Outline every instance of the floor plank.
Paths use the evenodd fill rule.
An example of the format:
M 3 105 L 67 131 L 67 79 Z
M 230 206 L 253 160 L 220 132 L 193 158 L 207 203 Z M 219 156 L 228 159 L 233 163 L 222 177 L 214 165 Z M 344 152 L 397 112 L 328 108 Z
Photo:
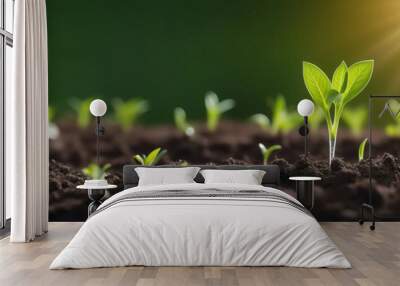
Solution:
M 80 228 L 81 223 L 50 223 L 49 233 L 29 244 L 10 244 L 8 238 L 0 240 L 0 285 L 6 286 L 64 285 L 68 286 L 75 285 L 113 285 L 160 286 L 215 286 L 219 285 L 240 286 L 293 285 L 316 286 L 320 285 L 379 286 L 399 285 L 398 278 L 400 271 L 400 223 L 396 222 L 379 223 L 375 232 L 369 231 L 368 226 L 360 226 L 356 223 L 346 222 L 322 223 L 322 225 L 332 239 L 345 254 L 352 264 L 353 268 L 348 270 L 336 269 L 314 269 L 278 267 L 129 267 L 77 270 L 64 270 L 52 271 L 48 270 L 49 264 Z

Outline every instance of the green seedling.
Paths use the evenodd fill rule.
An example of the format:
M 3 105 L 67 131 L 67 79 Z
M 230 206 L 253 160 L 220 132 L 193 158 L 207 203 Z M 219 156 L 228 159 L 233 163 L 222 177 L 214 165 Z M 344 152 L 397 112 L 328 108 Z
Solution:
M 298 127 L 302 123 L 302 119 L 296 112 L 288 110 L 285 98 L 283 95 L 278 95 L 274 103 L 272 113 L 272 121 L 271 128 L 273 133 L 275 134 L 279 133 L 286 134 Z
M 359 146 L 358 153 L 358 157 L 359 161 L 362 161 L 364 159 L 365 147 L 368 141 L 368 138 L 365 138 L 361 143 Z
M 174 111 L 174 118 L 175 124 L 178 130 L 190 137 L 191 135 L 192 137 L 195 133 L 195 129 L 187 122 L 187 118 L 185 110 L 180 107 L 176 107 Z
M 396 123 L 393 123 L 386 125 L 384 130 L 386 135 L 390 137 L 400 137 L 400 125 L 397 121 L 397 125 Z
M 160 147 L 153 150 L 147 155 L 141 154 L 143 155 L 138 155 L 138 154 L 133 156 L 133 160 L 137 161 L 140 164 L 146 166 L 153 166 L 157 164 L 160 160 L 167 152 L 167 150 L 162 150 Z
M 56 139 L 59 135 L 59 129 L 55 122 L 55 116 L 56 112 L 54 107 L 50 106 L 48 106 L 48 135 L 49 139 Z
M 184 167 L 186 167 L 190 165 L 186 160 L 179 160 L 177 164 L 177 166 Z
M 54 107 L 49 105 L 48 108 L 48 121 L 50 122 L 54 122 L 55 118 L 56 112 Z
M 368 114 L 368 110 L 366 108 L 360 107 L 356 107 L 358 108 L 350 108 L 343 111 L 343 121 L 353 135 L 357 136 L 361 135 L 364 129 L 365 125 L 367 121 Z
M 92 116 L 89 109 L 91 101 L 94 99 L 90 98 L 83 100 L 77 98 L 73 98 L 71 102 L 71 105 L 77 117 L 77 123 L 80 128 L 87 128 L 92 120 Z
M 90 163 L 86 168 L 82 169 L 82 171 L 85 175 L 91 179 L 98 180 L 103 179 L 107 176 L 107 172 L 106 172 L 111 166 L 110 164 L 106 164 L 103 166 L 101 166 L 95 163 Z
M 206 93 L 205 98 L 205 106 L 207 113 L 207 126 L 208 130 L 212 132 L 216 130 L 217 128 L 222 114 L 232 109 L 235 105 L 235 101 L 231 99 L 227 99 L 220 102 L 218 97 L 214 92 L 210 91 Z
M 320 68 L 313 64 L 308 62 L 303 62 L 303 76 L 305 85 L 313 100 L 323 111 L 328 130 L 329 144 L 329 165 L 335 156 L 336 142 L 339 125 L 345 106 L 359 95 L 366 87 L 372 77 L 374 62 L 373 60 L 366 60 L 355 63 L 348 68 L 344 61 L 338 66 L 334 73 L 331 81 L 325 73 Z
M 301 123 L 302 119 L 296 112 L 292 112 L 287 109 L 286 101 L 283 95 L 278 95 L 272 106 L 272 123 L 267 116 L 261 113 L 255 114 L 250 117 L 250 121 L 256 124 L 265 131 L 270 130 L 274 134 L 283 133 L 281 134 L 286 134 L 298 127 Z
M 262 155 L 263 159 L 263 163 L 264 165 L 268 164 L 268 161 L 272 153 L 274 152 L 282 149 L 282 146 L 280 145 L 273 145 L 268 148 L 264 145 L 264 144 L 260 143 L 258 145 Z
M 270 121 L 268 117 L 264 114 L 260 113 L 256 114 L 255 114 L 250 117 L 250 121 L 256 124 L 262 129 L 265 131 L 267 131 L 270 127 Z
M 121 125 L 124 130 L 126 130 L 133 126 L 137 122 L 138 118 L 149 110 L 149 105 L 147 101 L 141 99 L 136 98 L 125 101 L 119 99 L 115 99 L 112 103 L 114 111 L 114 121 Z

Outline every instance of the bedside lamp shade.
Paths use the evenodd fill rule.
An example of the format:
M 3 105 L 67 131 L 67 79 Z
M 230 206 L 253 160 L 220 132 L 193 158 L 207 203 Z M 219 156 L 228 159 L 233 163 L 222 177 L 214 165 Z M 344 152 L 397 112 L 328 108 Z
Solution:
M 309 116 L 313 113 L 314 109 L 314 105 L 312 101 L 308 99 L 303 99 L 298 103 L 297 110 L 300 115 L 304 117 Z
M 90 111 L 93 116 L 97 117 L 101 117 L 105 114 L 107 110 L 107 106 L 105 102 L 103 100 L 99 99 L 96 99 L 92 101 L 90 105 Z

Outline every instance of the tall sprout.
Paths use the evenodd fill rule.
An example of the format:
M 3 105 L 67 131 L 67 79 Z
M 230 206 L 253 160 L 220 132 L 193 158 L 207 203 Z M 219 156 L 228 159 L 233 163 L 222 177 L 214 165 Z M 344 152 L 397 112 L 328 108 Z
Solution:
M 221 115 L 226 112 L 233 108 L 235 105 L 235 101 L 231 99 L 226 99 L 221 101 L 220 102 L 218 97 L 214 92 L 210 91 L 206 93 L 205 98 L 205 105 L 207 113 L 207 126 L 208 130 L 212 132 L 215 131 L 218 126 L 220 119 Z
M 119 99 L 115 99 L 112 103 L 114 111 L 114 120 L 119 124 L 126 130 L 133 126 L 137 122 L 138 118 L 149 110 L 149 105 L 147 101 L 142 99 L 135 98 L 125 101 Z
M 371 78 L 373 72 L 374 60 L 366 60 L 355 63 L 348 68 L 344 61 L 338 66 L 334 73 L 331 81 L 325 73 L 320 68 L 313 64 L 308 62 L 303 62 L 303 76 L 306 87 L 314 102 L 323 110 L 328 130 L 329 144 L 329 163 L 331 163 L 335 155 L 337 136 L 339 125 L 345 106 L 359 95 L 365 89 Z

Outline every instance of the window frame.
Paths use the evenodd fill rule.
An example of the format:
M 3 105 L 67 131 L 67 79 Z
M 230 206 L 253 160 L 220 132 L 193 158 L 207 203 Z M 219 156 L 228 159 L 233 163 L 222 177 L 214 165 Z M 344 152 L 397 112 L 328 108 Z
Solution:
M 5 125 L 5 106 L 6 84 L 6 46 L 13 47 L 13 34 L 7 31 L 6 28 L 7 15 L 6 14 L 6 1 L 12 1 L 13 8 L 12 10 L 14 14 L 15 0 L 0 0 L 1 9 L 0 10 L 1 15 L 0 24 L 0 92 L 0 229 L 4 230 L 7 225 L 9 228 L 9 223 L 6 223 L 6 201 L 5 178 Z

